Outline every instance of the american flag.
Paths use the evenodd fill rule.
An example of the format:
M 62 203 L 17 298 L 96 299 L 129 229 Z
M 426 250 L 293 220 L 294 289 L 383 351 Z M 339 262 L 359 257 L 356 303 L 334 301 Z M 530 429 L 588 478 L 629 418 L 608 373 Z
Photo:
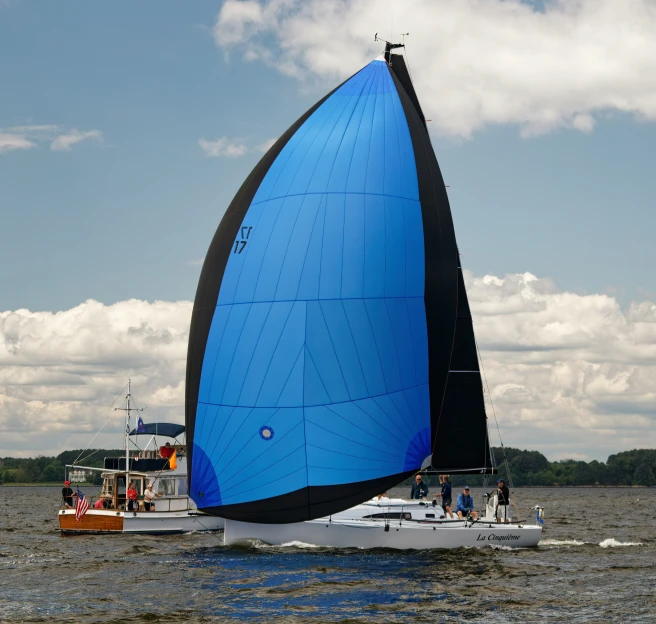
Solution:
M 75 511 L 75 516 L 77 521 L 79 522 L 89 508 L 89 504 L 86 498 L 79 488 L 77 490 L 77 497 Z

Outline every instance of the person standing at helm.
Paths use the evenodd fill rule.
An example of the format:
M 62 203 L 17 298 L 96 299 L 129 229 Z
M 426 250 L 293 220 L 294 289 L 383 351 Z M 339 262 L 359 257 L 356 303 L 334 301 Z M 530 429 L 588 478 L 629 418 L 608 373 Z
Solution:
M 427 497 L 429 491 L 427 485 L 423 482 L 421 474 L 417 474 L 415 478 L 415 483 L 412 484 L 410 498 L 413 499 L 419 499 Z
M 443 511 L 451 518 L 455 517 L 451 509 L 452 501 L 452 487 L 449 480 L 449 475 L 440 475 L 441 490 L 442 506 Z M 438 496 L 437 494 L 434 496 Z

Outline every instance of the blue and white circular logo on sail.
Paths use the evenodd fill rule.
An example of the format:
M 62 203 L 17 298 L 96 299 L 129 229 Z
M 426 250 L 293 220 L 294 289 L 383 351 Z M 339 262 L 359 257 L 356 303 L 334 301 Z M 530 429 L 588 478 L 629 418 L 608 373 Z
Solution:
M 262 426 L 259 431 L 260 437 L 263 439 L 267 441 L 271 440 L 274 436 L 274 432 L 272 428 L 268 426 Z

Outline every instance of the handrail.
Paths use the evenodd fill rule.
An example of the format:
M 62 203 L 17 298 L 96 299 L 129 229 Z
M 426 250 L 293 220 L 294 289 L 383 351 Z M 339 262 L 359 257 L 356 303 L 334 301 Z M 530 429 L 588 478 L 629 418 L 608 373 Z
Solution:
M 97 500 L 109 500 L 112 507 L 97 509 L 100 511 L 108 511 L 133 513 L 135 512 L 144 513 L 180 511 L 188 511 L 192 509 L 189 504 L 190 498 L 184 495 L 177 495 L 158 497 L 154 503 L 156 509 L 146 512 L 142 504 L 144 500 L 143 496 L 138 496 L 139 508 L 136 510 L 129 510 L 125 508 L 126 496 L 119 496 L 119 507 L 114 507 L 114 498 L 100 495 L 84 495 L 89 503 L 89 510 L 95 509 L 94 505 Z M 186 500 L 186 505 L 178 509 L 171 509 L 171 503 L 177 501 Z M 75 503 L 71 506 L 67 506 L 62 502 L 58 510 L 75 510 Z M 74 494 L 73 499 L 77 498 Z M 162 506 L 166 506 L 165 510 Z

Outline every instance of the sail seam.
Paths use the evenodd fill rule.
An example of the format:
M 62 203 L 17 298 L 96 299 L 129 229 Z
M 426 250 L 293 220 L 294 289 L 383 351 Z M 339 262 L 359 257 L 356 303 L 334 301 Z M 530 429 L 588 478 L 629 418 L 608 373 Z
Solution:
M 343 300 L 340 300 L 340 304 L 342 308 L 346 322 L 357 358 L 366 391 L 369 393 L 369 389 L 364 369 L 356 341 L 353 332 L 346 309 Z
M 232 459 L 228 462 L 221 472 L 217 474 L 217 478 L 223 474 L 227 468 L 234 468 L 234 474 L 223 482 L 221 489 L 222 494 L 225 492 L 230 490 L 232 486 L 225 488 L 223 486 L 231 481 L 242 473 L 244 466 L 236 467 L 233 462 L 241 453 L 247 445 L 254 441 L 255 437 L 251 437 L 247 441 L 235 454 Z M 283 440 L 299 427 L 303 423 L 299 422 L 290 429 L 283 435 L 276 439 L 271 443 L 267 444 L 265 450 L 258 456 L 257 460 L 260 459 L 273 449 Z M 269 424 L 275 413 L 266 420 L 265 424 Z M 285 458 L 297 451 L 300 446 L 286 455 Z M 267 469 L 268 471 L 275 463 L 268 466 Z M 249 481 L 247 479 L 241 482 Z
M 331 344 L 333 352 L 334 352 L 336 361 L 338 365 L 347 395 L 351 401 L 353 400 L 343 371 L 339 355 L 334 343 L 330 330 L 330 328 L 326 320 L 324 312 L 319 300 L 318 308 L 321 313 L 325 327 L 326 327 L 326 332 Z
M 347 437 L 329 429 L 315 422 L 310 421 L 313 426 L 323 430 L 331 434 L 349 442 L 353 442 L 355 441 Z M 394 457 L 391 453 L 384 452 L 379 448 L 371 446 L 358 442 L 359 446 L 370 449 L 378 454 L 382 452 L 388 455 Z M 332 450 L 317 446 L 315 447 L 326 451 L 330 451 Z
M 353 399 L 349 398 L 348 400 L 314 405 L 305 406 L 310 408 L 337 405 L 348 403 L 354 403 L 358 401 L 365 401 L 372 398 L 374 400 L 381 397 L 389 396 L 409 390 L 413 388 L 429 385 L 427 383 L 423 383 L 416 386 L 412 386 L 390 393 L 384 393 L 372 396 L 359 397 Z M 255 409 L 271 409 L 276 408 L 279 406 L 265 405 L 257 405 L 253 406 L 247 405 L 232 405 L 212 403 L 208 402 L 198 401 L 199 404 L 204 405 L 208 405 L 218 407 L 246 408 Z M 303 407 L 299 405 L 300 406 L 285 406 L 286 408 Z M 409 429 L 413 429 L 410 426 Z
M 375 439 L 384 444 L 387 444 L 387 442 L 372 433 L 367 431 L 350 420 L 341 414 L 337 412 L 328 405 L 322 407 L 326 409 L 339 418 L 350 425 L 361 431 L 367 435 Z M 393 454 L 382 451 L 389 455 Z M 356 439 L 351 441 L 353 441 L 357 443 Z
M 417 197 L 409 197 L 389 194 L 387 193 L 379 193 L 367 191 L 309 191 L 305 193 L 294 193 L 282 195 L 250 204 L 249 208 L 255 206 L 265 203 L 272 202 L 289 198 L 294 197 L 314 195 L 342 195 L 367 196 L 389 198 L 422 203 Z
M 332 297 L 328 298 L 298 299 L 263 300 L 262 300 L 228 303 L 215 306 L 217 308 L 222 307 L 242 305 L 249 305 L 269 303 L 288 303 L 311 302 L 317 302 L 361 300 L 382 300 L 409 299 L 423 299 L 423 296 L 406 297 L 404 296 L 388 296 L 390 297 L 381 296 L 377 297 L 348 297 L 336 298 Z
M 237 411 L 238 407 L 234 407 L 230 413 L 224 421 L 224 425 L 221 431 L 217 436 L 213 447 L 211 452 L 206 454 L 208 457 L 213 456 L 214 452 L 215 452 L 219 442 L 220 441 L 229 421 L 232 417 L 235 411 Z M 250 412 L 244 419 L 244 421 L 249 418 L 255 408 L 250 408 Z M 218 459 L 212 466 L 212 467 L 218 463 Z M 233 435 L 233 439 L 237 432 Z M 217 413 L 221 411 L 217 410 Z M 226 449 L 227 447 L 229 445 L 226 445 Z M 219 406 L 222 407 L 224 406 Z M 224 451 L 225 453 L 225 448 Z M 209 466 L 208 469 L 209 471 Z
M 267 377 L 272 363 L 274 359 L 279 346 L 280 342 L 289 322 L 291 316 L 294 309 L 294 305 L 291 305 L 284 324 L 277 339 L 275 347 L 272 351 L 270 359 L 265 372 L 262 378 L 255 400 L 256 406 L 259 399 L 259 397 L 262 391 L 262 388 Z M 293 365 L 292 368 L 293 371 Z

